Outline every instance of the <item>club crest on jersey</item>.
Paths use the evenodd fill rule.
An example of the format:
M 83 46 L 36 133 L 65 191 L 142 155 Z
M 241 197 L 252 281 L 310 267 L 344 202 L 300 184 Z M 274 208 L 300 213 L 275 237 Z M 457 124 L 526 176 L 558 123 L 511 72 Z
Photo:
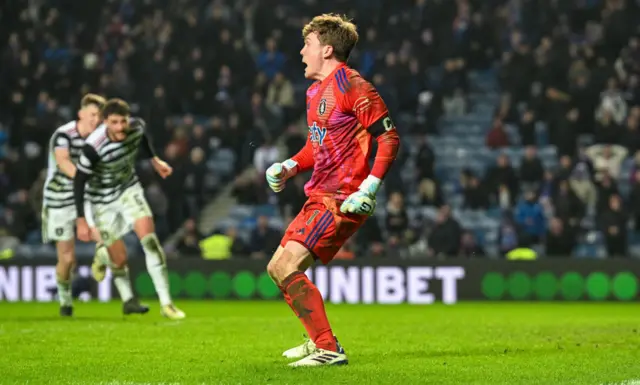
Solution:
M 309 126 L 310 138 L 311 136 L 311 142 L 315 142 L 319 144 L 318 145 L 322 146 L 323 144 L 324 138 L 325 140 L 327 130 L 323 126 L 322 128 L 318 126 L 315 120 L 311 126 Z
M 326 99 L 321 99 L 320 104 L 319 102 L 318 113 L 319 115 L 323 115 L 325 113 L 326 109 Z

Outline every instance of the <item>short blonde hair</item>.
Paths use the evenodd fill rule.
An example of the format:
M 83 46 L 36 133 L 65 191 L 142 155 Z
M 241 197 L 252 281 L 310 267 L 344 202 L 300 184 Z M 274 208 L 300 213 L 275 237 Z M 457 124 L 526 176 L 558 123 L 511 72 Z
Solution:
M 82 109 L 90 105 L 94 105 L 100 109 L 102 109 L 104 105 L 106 102 L 105 98 L 99 95 L 90 93 L 84 96 L 81 100 L 81 101 L 80 105 Z
M 302 31 L 303 39 L 312 33 L 317 33 L 320 43 L 324 45 L 329 45 L 333 47 L 335 58 L 342 62 L 346 62 L 351 52 L 359 39 L 356 25 L 345 16 L 334 14 L 323 14 L 313 18 L 307 25 L 305 25 Z

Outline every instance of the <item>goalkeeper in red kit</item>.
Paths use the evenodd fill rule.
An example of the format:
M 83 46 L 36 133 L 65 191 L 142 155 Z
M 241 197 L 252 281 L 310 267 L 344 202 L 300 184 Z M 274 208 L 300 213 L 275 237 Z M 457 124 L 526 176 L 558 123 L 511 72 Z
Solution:
M 324 264 L 329 263 L 347 239 L 353 235 L 369 216 L 373 214 L 376 204 L 376 194 L 385 175 L 395 158 L 399 147 L 399 138 L 385 104 L 373 86 L 361 77 L 359 73 L 347 66 L 346 62 L 358 39 L 356 26 L 341 16 L 326 14 L 315 18 L 303 28 L 304 46 L 300 52 L 305 68 L 305 78 L 316 80 L 306 92 L 307 120 L 309 132 L 305 147 L 290 159 L 272 165 L 266 172 L 267 181 L 273 191 L 280 192 L 284 187 L 287 179 L 299 173 L 313 169 L 311 180 L 304 186 L 308 199 L 301 211 L 288 227 L 280 244 L 267 267 L 268 273 L 281 290 L 287 303 L 306 328 L 309 338 L 305 343 L 283 353 L 284 357 L 300 359 L 290 366 L 316 366 L 348 364 L 347 356 L 335 337 L 327 318 L 321 293 L 304 273 L 317 258 Z M 373 138 L 378 142 L 378 148 L 373 167 L 369 168 L 368 159 L 371 153 Z

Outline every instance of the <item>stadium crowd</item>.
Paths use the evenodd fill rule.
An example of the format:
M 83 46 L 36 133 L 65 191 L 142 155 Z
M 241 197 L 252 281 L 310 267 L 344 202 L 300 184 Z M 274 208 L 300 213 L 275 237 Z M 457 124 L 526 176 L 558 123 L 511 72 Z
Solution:
M 607 256 L 627 256 L 640 219 L 640 4 L 631 0 L 587 0 L 572 2 L 548 0 L 437 0 L 297 1 L 97 0 L 90 3 L 62 0 L 11 3 L 0 10 L 0 41 L 6 42 L 0 60 L 0 249 L 11 240 L 38 242 L 39 212 L 48 141 L 53 128 L 73 118 L 79 98 L 88 91 L 130 99 L 151 128 L 155 143 L 176 171 L 165 184 L 141 168 L 148 197 L 164 236 L 180 230 L 177 248 L 186 256 L 203 253 L 198 242 L 211 234 L 199 234 L 196 222 L 199 211 L 228 182 L 240 206 L 276 205 L 285 225 L 304 203 L 304 175 L 297 176 L 278 197 L 269 192 L 263 180 L 264 170 L 273 162 L 294 154 L 305 141 L 303 66 L 299 59 L 301 26 L 313 15 L 329 11 L 350 14 L 358 24 L 361 39 L 349 63 L 374 83 L 394 116 L 404 143 L 398 158 L 386 179 L 384 196 L 379 198 L 379 212 L 340 253 L 345 258 L 391 255 L 391 250 L 408 257 L 501 256 L 524 246 L 557 258 L 577 255 L 578 244 L 603 244 Z M 273 225 L 267 215 L 259 215 L 248 232 L 233 226 L 225 231 L 232 240 L 232 254 L 266 258 L 277 245 L 282 228 Z M 471 143 L 479 152 L 461 163 L 457 137 L 454 152 L 441 151 L 442 143 L 455 135 L 457 122 L 463 137 L 479 123 L 480 142 Z M 476 215 L 495 219 L 495 240 L 487 241 L 486 233 L 465 224 Z M 475 158 L 490 156 L 489 166 Z

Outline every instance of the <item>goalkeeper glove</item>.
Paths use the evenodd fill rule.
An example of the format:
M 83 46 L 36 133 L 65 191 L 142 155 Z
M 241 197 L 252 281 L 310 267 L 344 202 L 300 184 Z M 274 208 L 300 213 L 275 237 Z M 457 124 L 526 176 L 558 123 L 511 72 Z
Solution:
M 281 163 L 275 163 L 269 167 L 266 171 L 266 179 L 268 183 L 270 188 L 275 192 L 279 192 L 283 190 L 287 179 L 295 175 L 297 171 L 297 162 L 291 159 L 289 159 Z
M 342 204 L 340 208 L 341 212 L 369 216 L 374 213 L 376 205 L 376 194 L 380 186 L 381 182 L 379 178 L 369 175 L 361 184 L 358 191 L 351 194 Z

